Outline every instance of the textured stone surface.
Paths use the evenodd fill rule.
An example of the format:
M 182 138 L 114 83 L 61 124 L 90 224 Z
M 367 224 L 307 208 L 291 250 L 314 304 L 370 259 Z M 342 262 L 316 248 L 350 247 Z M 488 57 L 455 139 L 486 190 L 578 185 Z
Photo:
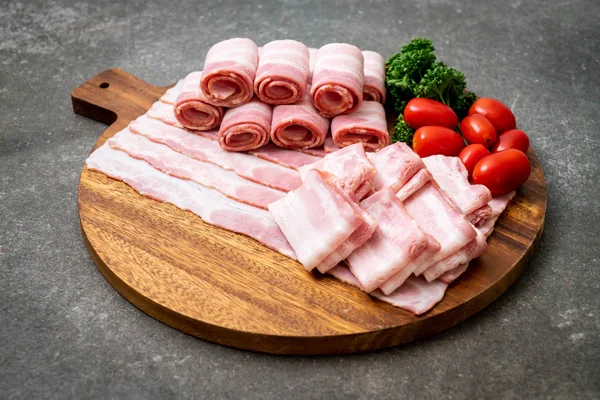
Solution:
M 599 186 L 600 29 L 598 1 L 432 1 L 266 2 L 238 5 L 235 0 L 204 2 L 115 1 L 90 3 L 40 1 L 3 1 L 0 10 L 0 391 L 4 398 L 304 398 L 596 398 L 600 396 Z M 78 176 L 89 150 L 105 126 L 72 113 L 69 93 L 80 83 L 107 68 L 118 67 L 157 85 L 167 84 L 202 66 L 204 54 L 213 42 L 239 35 L 249 36 L 260 44 L 276 38 L 293 38 L 315 47 L 328 42 L 345 41 L 390 55 L 414 35 L 433 38 L 441 58 L 465 72 L 471 88 L 481 95 L 496 97 L 512 106 L 521 128 L 528 132 L 546 173 L 549 194 L 545 234 L 536 257 L 520 279 L 494 304 L 455 328 L 426 340 L 393 349 L 357 355 L 326 357 L 280 357 L 243 352 L 195 339 L 153 320 L 122 299 L 99 274 L 84 248 L 78 225 L 76 195 Z

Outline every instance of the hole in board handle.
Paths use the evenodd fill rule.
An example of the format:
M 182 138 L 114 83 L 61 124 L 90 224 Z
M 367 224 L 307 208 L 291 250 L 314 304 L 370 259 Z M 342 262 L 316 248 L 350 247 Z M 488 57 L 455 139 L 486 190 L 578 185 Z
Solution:
M 103 89 L 107 88 L 111 85 L 109 83 L 105 82 L 102 83 L 98 86 Z

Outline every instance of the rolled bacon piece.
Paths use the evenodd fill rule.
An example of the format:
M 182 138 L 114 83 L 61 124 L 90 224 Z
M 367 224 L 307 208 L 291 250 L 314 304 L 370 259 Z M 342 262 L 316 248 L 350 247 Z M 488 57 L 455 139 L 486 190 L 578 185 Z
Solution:
M 307 84 L 311 84 L 312 82 L 313 72 L 317 54 L 319 49 L 313 48 L 309 48 L 309 74 L 307 80 Z
M 364 101 L 356 111 L 348 115 L 341 115 L 334 118 L 331 123 L 331 130 L 334 143 L 340 147 L 345 147 L 362 141 L 367 151 L 376 151 L 388 145 L 390 140 L 387 125 L 385 111 L 383 105 L 374 101 Z
M 219 143 L 222 148 L 229 151 L 243 151 L 255 149 L 263 146 L 269 142 L 269 135 L 272 117 L 272 110 L 270 106 L 264 103 L 255 97 L 251 102 L 241 106 L 229 109 L 226 112 L 220 127 L 218 137 Z
M 291 105 L 279 105 L 274 107 L 270 134 L 272 142 L 281 147 L 293 149 L 305 149 L 314 148 L 323 145 L 328 132 L 330 123 L 329 119 L 321 116 L 313 105 L 307 92 L 304 98 L 301 102 Z
M 182 126 L 191 130 L 204 131 L 213 130 L 219 126 L 223 117 L 223 107 L 213 105 L 208 102 L 206 97 L 199 87 L 202 71 L 197 71 L 187 75 L 182 84 L 181 91 L 177 97 L 174 104 L 174 113 L 177 120 Z
M 332 117 L 341 114 L 351 113 L 359 107 L 362 101 L 364 77 L 364 60 L 362 52 L 356 47 L 349 44 L 333 43 L 325 45 L 319 49 L 315 62 L 312 80 L 311 97 L 314 105 L 324 117 Z
M 364 59 L 364 74 L 363 97 L 363 101 L 376 101 L 384 105 L 386 96 L 385 77 L 385 61 L 382 55 L 376 52 L 370 51 L 364 51 L 362 52 Z
M 263 102 L 276 105 L 293 104 L 304 98 L 309 70 L 309 50 L 303 43 L 292 40 L 277 40 L 268 43 L 261 48 L 258 66 L 254 83 L 254 92 Z
M 253 85 L 258 64 L 258 49 L 255 43 L 247 38 L 234 38 L 217 43 L 210 48 L 205 59 L 204 68 L 199 86 L 209 102 L 214 105 L 226 107 L 233 107 L 248 103 L 254 95 Z

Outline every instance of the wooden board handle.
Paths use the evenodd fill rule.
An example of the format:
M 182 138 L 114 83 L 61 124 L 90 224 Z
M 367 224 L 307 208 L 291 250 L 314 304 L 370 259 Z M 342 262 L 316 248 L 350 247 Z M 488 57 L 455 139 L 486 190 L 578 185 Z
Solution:
M 74 112 L 95 120 L 109 125 L 116 121 L 120 115 L 137 116 L 142 115 L 164 92 L 167 88 L 156 87 L 117 68 L 112 68 L 101 73 L 90 79 L 74 89 L 71 95 Z

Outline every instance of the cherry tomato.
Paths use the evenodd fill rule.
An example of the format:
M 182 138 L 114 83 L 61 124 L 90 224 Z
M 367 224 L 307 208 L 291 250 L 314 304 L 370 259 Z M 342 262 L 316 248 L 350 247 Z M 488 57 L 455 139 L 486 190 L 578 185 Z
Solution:
M 425 157 L 435 155 L 457 156 L 465 146 L 464 141 L 458 133 L 448 128 L 436 126 L 425 126 L 420 128 L 415 132 L 413 140 L 413 150 L 421 157 Z
M 528 150 L 529 146 L 529 139 L 526 133 L 521 130 L 514 129 L 512 130 L 506 131 L 499 135 L 495 145 L 494 145 L 491 152 L 497 152 L 512 148 L 519 150 L 526 154 Z
M 471 144 L 480 144 L 486 147 L 491 147 L 495 144 L 497 136 L 496 129 L 484 116 L 478 114 L 474 114 L 464 118 L 460 124 L 460 129 L 467 142 Z
M 505 105 L 499 101 L 491 98 L 479 98 L 474 102 L 469 111 L 469 115 L 478 114 L 485 116 L 489 121 L 496 128 L 497 134 L 516 128 L 516 120 L 511 110 Z
M 467 146 L 459 153 L 459 157 L 465 166 L 468 172 L 470 177 L 471 177 L 476 164 L 483 158 L 488 155 L 490 155 L 490 151 L 486 147 L 481 144 L 472 144 Z
M 522 185 L 528 178 L 531 171 L 531 167 L 527 156 L 521 151 L 514 149 L 509 149 L 486 156 L 476 164 L 473 173 L 473 182 L 476 184 L 482 184 L 490 190 L 493 196 L 500 196 L 508 193 Z
M 434 100 L 423 98 L 413 98 L 408 103 L 404 112 L 404 118 L 405 120 L 411 128 L 416 129 L 426 126 L 441 126 L 453 129 L 458 125 L 458 118 L 454 111 L 449 107 L 440 102 Z

